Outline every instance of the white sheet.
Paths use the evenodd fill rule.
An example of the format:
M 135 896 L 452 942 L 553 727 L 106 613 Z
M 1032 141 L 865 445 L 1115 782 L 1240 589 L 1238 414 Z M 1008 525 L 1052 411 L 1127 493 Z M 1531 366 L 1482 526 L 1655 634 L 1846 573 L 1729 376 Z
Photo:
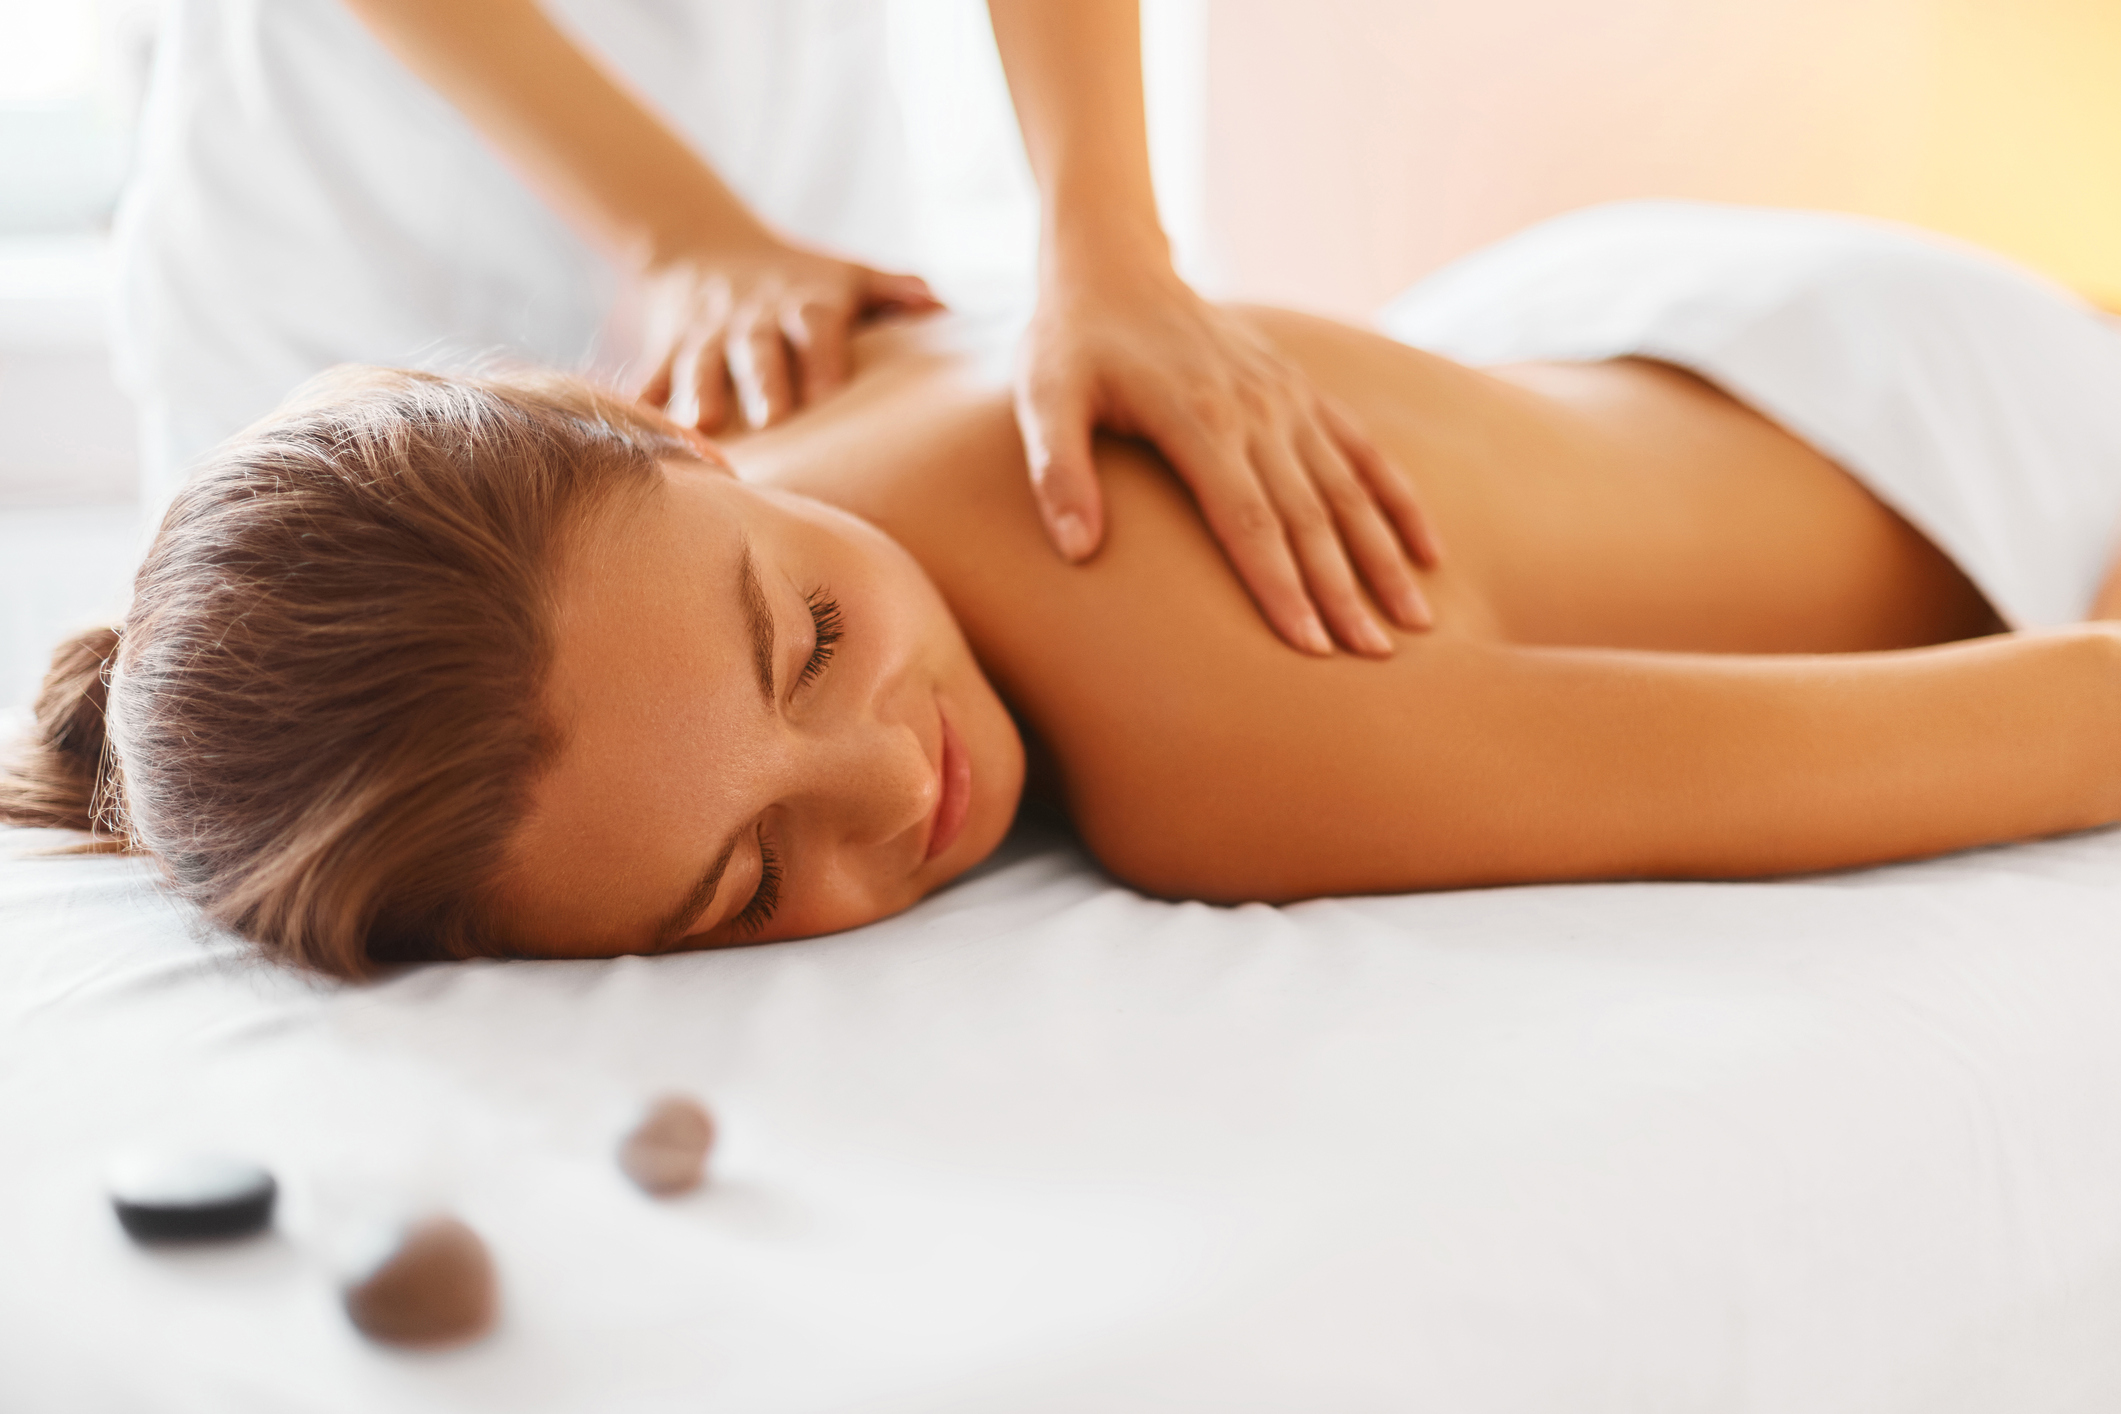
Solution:
M 2112 1411 L 2121 1391 L 2121 831 L 1869 872 L 1765 884 L 1548 887 L 1233 910 L 1150 903 L 1110 885 L 1063 841 L 1030 833 L 976 877 L 901 918 L 837 939 L 656 960 L 437 966 L 362 989 L 319 985 L 246 963 L 228 940 L 195 937 L 132 861 L 17 858 L 40 835 L 0 834 L 0 1408 L 12 1411 L 965 1411 L 1774 1411 Z M 422 1197 L 451 1204 L 489 1237 L 504 1280 L 504 1322 L 489 1341 L 454 1354 L 411 1356 L 366 1346 L 336 1314 L 321 1257 L 360 1207 Z M 287 1190 L 279 1236 L 221 1250 L 153 1253 L 129 1245 L 102 1204 L 96 1175 L 110 1148 L 155 1137 L 224 1143 L 270 1161 Z M 706 1095 L 726 1126 L 719 1181 L 700 1197 L 660 1204 L 626 1188 L 606 1156 L 627 1105 L 668 1084 Z

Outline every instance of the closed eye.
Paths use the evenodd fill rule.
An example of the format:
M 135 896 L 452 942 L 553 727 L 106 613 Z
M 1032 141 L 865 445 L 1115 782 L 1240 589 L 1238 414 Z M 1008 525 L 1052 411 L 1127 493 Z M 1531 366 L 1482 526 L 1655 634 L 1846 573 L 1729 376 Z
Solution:
M 814 590 L 805 599 L 814 624 L 814 646 L 798 676 L 798 689 L 815 681 L 823 672 L 833 656 L 836 644 L 843 636 L 843 617 L 836 600 L 827 596 L 823 590 Z
M 753 937 L 771 921 L 779 903 L 782 871 L 777 852 L 761 830 L 757 837 L 761 861 L 760 879 L 752 897 L 731 924 L 732 934 L 743 938 Z

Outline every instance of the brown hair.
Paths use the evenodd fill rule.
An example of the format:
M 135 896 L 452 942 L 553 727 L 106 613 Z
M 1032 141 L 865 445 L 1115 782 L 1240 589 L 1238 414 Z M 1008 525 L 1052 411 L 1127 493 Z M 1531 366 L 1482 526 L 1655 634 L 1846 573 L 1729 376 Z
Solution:
M 466 378 L 353 367 L 324 375 L 278 413 L 223 447 L 183 486 L 140 567 L 124 625 L 84 634 L 60 648 L 36 705 L 33 737 L 0 777 L 0 822 L 96 831 L 90 846 L 151 853 L 177 891 L 273 956 L 339 976 L 358 977 L 380 962 L 501 953 L 487 921 L 493 883 L 535 777 L 559 745 L 538 703 L 550 650 L 550 569 L 564 534 L 615 493 L 650 486 L 658 459 L 698 455 L 669 423 L 573 380 L 543 373 Z

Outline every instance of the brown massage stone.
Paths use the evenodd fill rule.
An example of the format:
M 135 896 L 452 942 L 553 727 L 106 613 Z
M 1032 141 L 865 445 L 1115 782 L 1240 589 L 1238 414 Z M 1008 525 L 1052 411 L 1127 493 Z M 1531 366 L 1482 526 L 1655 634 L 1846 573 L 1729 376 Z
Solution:
M 710 1113 L 694 1098 L 673 1094 L 658 1098 L 618 1148 L 619 1168 L 642 1189 L 657 1196 L 670 1196 L 696 1189 L 704 1180 L 707 1159 L 714 1143 L 715 1125 Z
M 379 1259 L 353 1275 L 343 1290 L 344 1307 L 355 1326 L 372 1339 L 390 1344 L 431 1345 L 459 1343 L 483 1334 L 492 1323 L 497 1305 L 495 1272 L 485 1244 L 470 1227 L 447 1215 L 427 1218 L 407 1226 Z

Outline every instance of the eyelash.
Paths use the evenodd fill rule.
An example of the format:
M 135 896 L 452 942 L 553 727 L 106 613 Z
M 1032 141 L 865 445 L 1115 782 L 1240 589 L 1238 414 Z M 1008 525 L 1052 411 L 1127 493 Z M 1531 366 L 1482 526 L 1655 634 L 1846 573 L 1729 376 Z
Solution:
M 753 896 L 733 922 L 732 929 L 741 936 L 751 936 L 765 927 L 771 920 L 778 906 L 782 873 L 777 853 L 761 831 L 758 837 L 761 859 L 761 876 Z
M 799 687 L 815 681 L 829 663 L 844 632 L 842 613 L 836 600 L 817 589 L 805 597 L 813 621 L 815 645 L 798 678 Z M 732 931 L 747 937 L 763 929 L 771 920 L 778 906 L 782 872 L 777 853 L 761 831 L 758 837 L 761 859 L 761 874 L 758 886 L 745 908 L 732 922 Z
M 816 590 L 807 596 L 806 602 L 813 620 L 815 635 L 814 648 L 798 676 L 798 688 L 814 682 L 822 673 L 834 654 L 836 644 L 843 636 L 843 622 L 841 610 L 836 600 L 825 595 L 824 590 Z

